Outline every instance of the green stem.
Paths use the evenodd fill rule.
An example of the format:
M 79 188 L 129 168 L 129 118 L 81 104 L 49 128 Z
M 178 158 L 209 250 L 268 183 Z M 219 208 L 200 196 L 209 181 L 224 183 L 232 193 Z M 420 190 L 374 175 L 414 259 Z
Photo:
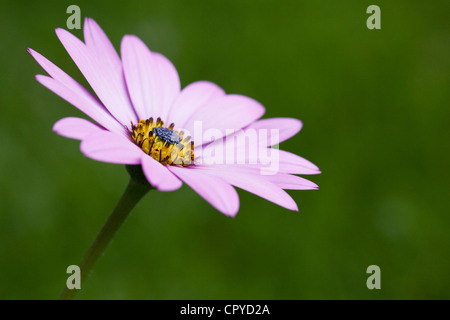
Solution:
M 152 187 L 151 187 L 143 176 L 141 166 L 127 166 L 127 169 L 130 174 L 130 180 L 127 187 L 115 208 L 102 228 L 79 266 L 81 275 L 81 286 L 82 286 L 99 257 L 100 257 L 118 230 L 134 207 Z M 69 289 L 66 287 L 59 298 L 62 300 L 69 300 L 73 298 L 79 290 L 75 289 Z

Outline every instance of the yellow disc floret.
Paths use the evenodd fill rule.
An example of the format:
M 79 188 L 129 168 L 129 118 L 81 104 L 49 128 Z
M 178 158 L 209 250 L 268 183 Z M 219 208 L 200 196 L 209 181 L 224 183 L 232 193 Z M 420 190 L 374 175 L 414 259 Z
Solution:
M 140 120 L 137 125 L 131 124 L 131 128 L 130 135 L 134 142 L 147 154 L 164 165 L 187 166 L 194 165 L 194 142 L 189 140 L 192 138 L 189 136 L 183 138 L 184 132 L 182 131 L 173 130 L 174 126 L 173 122 L 169 127 L 164 127 L 164 122 L 159 117 L 155 123 L 152 117 L 146 120 Z

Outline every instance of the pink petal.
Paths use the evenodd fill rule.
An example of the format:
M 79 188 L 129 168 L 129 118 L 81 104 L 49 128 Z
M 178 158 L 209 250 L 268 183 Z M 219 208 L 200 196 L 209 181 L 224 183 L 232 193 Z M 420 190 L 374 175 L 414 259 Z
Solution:
M 187 121 L 185 127 L 191 134 L 194 132 L 194 121 L 201 121 L 203 133 L 204 132 L 209 129 L 213 129 L 217 130 L 219 134 L 214 139 L 218 139 L 227 134 L 226 130 L 238 130 L 248 125 L 263 115 L 265 111 L 264 107 L 258 102 L 246 96 L 231 94 L 214 99 L 210 101 L 196 111 Z M 211 141 L 195 141 L 197 147 Z
M 276 152 L 270 149 L 266 150 L 266 146 L 275 145 L 289 138 L 300 130 L 302 125 L 300 120 L 288 118 L 272 118 L 255 121 L 244 129 L 240 130 L 233 134 L 230 134 L 207 145 L 202 151 L 197 153 L 199 157 L 200 155 L 205 159 L 218 154 L 222 154 L 224 158 L 223 163 L 225 163 L 225 159 L 235 159 L 234 164 L 238 162 L 237 158 L 245 158 L 245 164 L 256 163 L 261 154 L 269 156 Z M 279 131 L 272 136 L 273 130 Z M 230 154 L 232 150 L 234 154 Z
M 102 132 L 95 132 L 83 140 L 80 146 L 81 152 L 86 156 L 98 161 L 113 163 L 135 165 L 140 164 L 143 151 L 132 142 L 123 136 L 111 132 L 106 131 Z
M 136 124 L 137 120 L 136 115 L 129 99 L 121 67 L 115 63 L 111 58 L 113 54 L 110 50 L 112 46 L 103 46 L 105 40 L 103 36 L 98 34 L 95 28 L 89 30 L 92 39 L 88 41 L 95 41 L 99 43 L 95 47 L 91 44 L 87 46 L 73 35 L 65 30 L 57 28 L 56 31 L 57 35 L 65 48 L 97 95 L 112 115 L 124 125 L 129 125 L 131 121 Z M 88 24 L 86 28 L 91 28 L 92 24 Z
M 172 166 L 169 169 L 215 208 L 228 216 L 234 217 L 237 213 L 239 208 L 239 198 L 237 192 L 232 186 L 221 179 L 203 172 L 200 170 Z
M 267 175 L 261 176 L 266 180 L 278 186 L 283 189 L 292 190 L 316 190 L 320 188 L 314 183 L 304 178 L 288 174 L 277 174 L 275 175 Z
M 120 58 L 115 49 L 110 41 L 107 36 L 98 24 L 92 19 L 87 17 L 85 20 L 83 31 L 84 33 L 84 38 L 86 45 L 92 53 L 93 52 L 97 57 L 101 57 L 102 61 L 106 67 L 112 69 L 114 74 L 118 75 L 122 75 L 122 64 Z
M 198 81 L 190 84 L 183 89 L 175 101 L 169 112 L 167 120 L 168 123 L 175 123 L 176 128 L 184 128 L 188 119 L 193 115 L 193 113 L 205 105 L 205 104 L 214 99 L 225 95 L 225 91 L 212 82 L 204 81 Z
M 152 186 L 161 191 L 173 191 L 178 189 L 182 186 L 182 182 L 171 172 L 164 166 L 160 163 L 144 153 L 141 159 L 143 171 L 149 182 Z
M 255 130 L 258 132 L 261 130 L 266 130 L 267 134 L 266 140 L 259 139 L 259 144 L 265 147 L 274 145 L 282 142 L 290 138 L 295 135 L 301 130 L 302 126 L 302 122 L 299 120 L 291 118 L 270 118 L 256 121 L 246 127 L 243 131 L 251 130 Z M 279 139 L 271 144 L 272 138 L 271 134 L 272 130 L 278 130 L 278 137 L 273 137 Z
M 241 133 L 234 135 L 230 135 L 222 139 L 219 139 L 210 144 L 201 146 L 196 148 L 196 163 L 205 165 L 216 164 L 226 164 L 230 165 L 252 167 L 264 170 L 275 170 L 280 173 L 305 174 L 317 174 L 321 173 L 318 167 L 311 162 L 297 155 L 281 150 L 260 145 L 257 142 L 253 143 L 248 140 L 243 140 L 245 145 L 240 145 L 238 138 L 242 138 Z
M 202 171 L 210 175 L 216 176 L 237 187 L 257 195 L 278 205 L 293 211 L 298 211 L 298 208 L 294 200 L 282 189 L 278 186 L 266 180 L 260 175 L 248 171 L 242 166 L 239 171 L 235 166 L 230 166 L 222 165 L 220 166 L 200 166 L 195 168 L 199 171 Z
M 225 143 L 222 145 L 216 141 L 211 144 L 197 149 L 196 156 L 196 163 L 205 165 L 216 164 L 225 164 L 236 167 L 249 167 L 256 168 L 260 170 L 267 170 L 267 175 L 274 170 L 278 173 L 300 174 L 307 175 L 320 174 L 321 172 L 318 167 L 311 162 L 299 156 L 286 151 L 272 148 L 267 148 L 263 150 L 264 158 L 259 157 L 261 150 L 257 149 L 256 154 L 250 151 L 249 145 L 243 150 L 234 149 L 234 158 L 230 156 L 231 161 L 227 159 L 227 151 Z M 243 152 L 243 163 L 238 163 L 236 155 Z M 216 154 L 222 155 L 218 158 Z
M 127 35 L 123 37 L 121 45 L 121 52 L 126 82 L 131 99 L 138 115 L 140 119 L 146 119 L 152 116 L 155 118 L 160 117 L 165 120 L 172 104 L 180 92 L 180 83 L 177 71 L 171 62 L 165 57 L 158 53 L 151 52 L 143 42 L 135 36 L 131 35 Z
M 105 108 L 92 94 L 72 78 L 47 59 L 32 49 L 28 49 L 28 51 L 41 66 L 52 78 L 41 75 L 37 75 L 36 78 L 39 82 L 76 107 L 81 111 L 109 130 L 119 133 L 124 133 L 125 131 L 123 127 Z
M 241 173 L 260 176 L 263 179 L 278 186 L 283 189 L 292 190 L 315 190 L 319 189 L 318 185 L 304 178 L 289 174 L 285 173 L 278 173 L 271 175 L 261 175 L 261 168 L 257 166 L 247 165 L 209 165 L 207 166 L 199 166 L 200 169 L 208 169 L 225 170 L 229 170 L 236 173 Z
M 278 150 L 279 154 L 280 164 L 280 172 L 290 173 L 295 174 L 320 174 L 321 172 L 319 168 L 314 164 L 312 162 L 292 153 L 282 150 Z
M 86 138 L 91 134 L 95 132 L 105 132 L 105 130 L 97 125 L 87 120 L 80 118 L 72 117 L 68 117 L 59 120 L 55 123 L 53 127 L 53 131 L 54 131 L 60 135 L 73 139 L 82 140 Z

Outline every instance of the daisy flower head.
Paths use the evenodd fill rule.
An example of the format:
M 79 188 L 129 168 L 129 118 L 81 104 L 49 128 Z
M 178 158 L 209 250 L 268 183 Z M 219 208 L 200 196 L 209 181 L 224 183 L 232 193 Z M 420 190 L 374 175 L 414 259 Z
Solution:
M 320 174 L 318 167 L 304 158 L 277 148 L 279 143 L 297 134 L 303 125 L 300 121 L 292 118 L 275 118 L 259 120 L 265 112 L 264 107 L 254 99 L 239 94 L 228 94 L 216 84 L 206 81 L 196 81 L 182 89 L 177 71 L 173 64 L 162 54 L 151 51 L 137 36 L 125 35 L 121 40 L 120 57 L 106 35 L 94 20 L 86 18 L 84 25 L 84 42 L 64 29 L 56 29 L 57 36 L 95 93 L 94 95 L 46 58 L 32 49 L 27 50 L 49 75 L 36 75 L 37 81 L 79 109 L 95 122 L 73 117 L 63 118 L 55 123 L 53 130 L 63 136 L 81 141 L 80 149 L 83 154 L 95 160 L 120 164 L 140 166 L 149 184 L 160 191 L 173 191 L 179 189 L 183 181 L 218 210 L 229 216 L 235 216 L 239 208 L 239 198 L 234 186 L 243 189 L 290 210 L 298 210 L 296 203 L 283 189 L 303 190 L 318 189 L 316 184 L 295 174 Z

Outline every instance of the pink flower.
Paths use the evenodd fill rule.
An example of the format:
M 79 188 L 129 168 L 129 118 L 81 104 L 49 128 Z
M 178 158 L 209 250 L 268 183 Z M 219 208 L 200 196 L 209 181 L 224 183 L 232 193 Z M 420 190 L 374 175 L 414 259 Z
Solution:
M 183 181 L 218 210 L 232 217 L 238 212 L 239 198 L 234 186 L 248 191 L 288 209 L 298 211 L 296 203 L 283 189 L 305 190 L 318 188 L 316 184 L 292 174 L 320 174 L 318 167 L 297 155 L 270 147 L 291 137 L 300 131 L 302 124 L 298 119 L 278 118 L 258 120 L 264 113 L 265 109 L 260 103 L 246 96 L 225 93 L 217 84 L 205 81 L 194 82 L 181 90 L 178 73 L 172 63 L 161 54 L 150 51 L 140 39 L 132 35 L 124 36 L 121 43 L 121 59 L 108 38 L 94 20 L 87 18 L 84 25 L 84 43 L 64 29 L 56 29 L 57 36 L 98 97 L 96 97 L 47 59 L 32 49 L 27 50 L 50 76 L 37 75 L 36 79 L 43 85 L 79 109 L 98 124 L 76 117 L 63 118 L 55 123 L 53 130 L 65 137 L 81 140 L 80 148 L 83 154 L 95 160 L 128 165 L 141 165 L 148 182 L 159 191 L 172 191 L 181 187 Z M 251 133 L 258 139 L 246 144 L 238 143 L 250 139 Z

